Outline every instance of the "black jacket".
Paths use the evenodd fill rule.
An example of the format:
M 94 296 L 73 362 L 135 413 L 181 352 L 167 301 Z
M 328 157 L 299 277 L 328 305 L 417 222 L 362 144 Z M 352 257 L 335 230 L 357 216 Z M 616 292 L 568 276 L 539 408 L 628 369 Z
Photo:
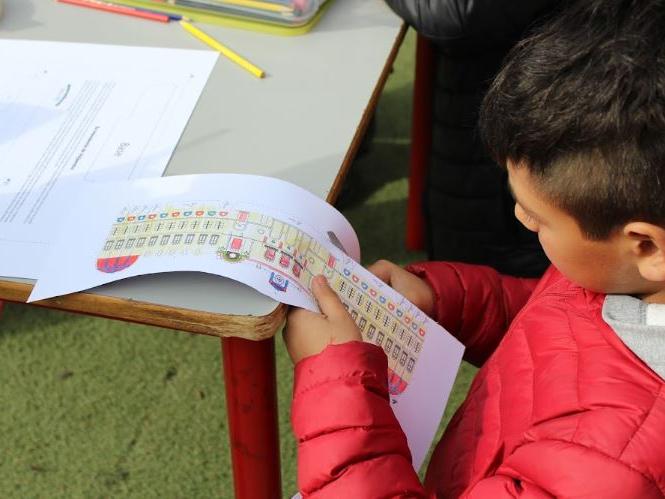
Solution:
M 552 10 L 561 1 L 557 0 L 385 0 L 392 9 L 419 33 L 435 42 L 438 46 L 455 50 L 492 49 L 500 45 L 511 47 L 522 35 L 526 28 Z
M 477 131 L 478 109 L 483 96 L 507 53 L 532 25 L 553 10 L 560 0 L 385 0 L 392 9 L 417 31 L 435 44 L 436 54 L 432 149 L 423 208 L 427 230 L 427 247 L 430 259 L 463 261 L 490 265 L 503 273 L 528 276 L 540 275 L 548 265 L 534 234 L 525 230 L 514 217 L 514 204 L 507 188 L 506 174 L 488 157 Z

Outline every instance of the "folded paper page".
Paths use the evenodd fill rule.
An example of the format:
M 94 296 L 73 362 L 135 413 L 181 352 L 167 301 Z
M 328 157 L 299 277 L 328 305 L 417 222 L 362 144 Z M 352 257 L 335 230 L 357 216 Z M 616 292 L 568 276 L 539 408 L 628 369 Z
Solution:
M 349 222 L 333 207 L 301 188 L 273 178 L 231 174 L 211 174 L 136 180 L 125 184 L 95 184 L 84 193 L 68 214 L 63 214 L 58 239 L 51 249 L 30 299 L 34 301 L 85 289 L 132 276 L 171 271 L 202 271 L 238 280 L 279 301 L 317 311 L 317 306 L 310 291 L 310 282 L 315 275 L 323 274 L 341 298 L 366 340 L 382 347 L 389 360 L 388 380 L 392 406 L 407 436 L 416 469 L 422 463 L 439 423 L 462 356 L 463 347 L 448 333 L 395 291 L 359 265 L 359 242 Z

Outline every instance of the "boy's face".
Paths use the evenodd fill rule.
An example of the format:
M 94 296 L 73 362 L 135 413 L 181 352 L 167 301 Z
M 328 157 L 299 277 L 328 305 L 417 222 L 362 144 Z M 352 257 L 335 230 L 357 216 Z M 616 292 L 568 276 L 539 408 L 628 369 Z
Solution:
M 509 160 L 508 165 L 509 182 L 515 199 L 515 216 L 528 229 L 537 233 L 540 242 L 546 254 L 554 266 L 572 281 L 587 289 L 598 292 L 629 294 L 646 294 L 655 292 L 654 284 L 642 278 L 637 267 L 634 256 L 626 239 L 619 233 L 604 241 L 596 241 L 586 238 L 574 218 L 551 202 L 540 192 L 530 173 L 526 168 L 517 166 Z

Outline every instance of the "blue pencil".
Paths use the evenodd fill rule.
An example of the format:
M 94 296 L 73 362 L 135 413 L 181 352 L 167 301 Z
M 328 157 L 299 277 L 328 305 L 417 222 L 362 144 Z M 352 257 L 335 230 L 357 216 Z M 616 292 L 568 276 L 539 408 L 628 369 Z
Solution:
M 159 14 L 164 15 L 168 17 L 170 21 L 174 21 L 189 20 L 185 16 L 174 14 L 168 12 L 138 7 L 134 7 L 135 10 L 137 10 L 145 12 Z

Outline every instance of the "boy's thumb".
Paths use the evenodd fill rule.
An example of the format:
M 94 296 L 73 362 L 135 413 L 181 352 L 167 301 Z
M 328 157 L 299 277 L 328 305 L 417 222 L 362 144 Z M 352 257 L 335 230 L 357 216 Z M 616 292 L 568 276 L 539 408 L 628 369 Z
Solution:
M 330 318 L 338 315 L 342 312 L 346 312 L 346 311 L 339 297 L 329 285 L 325 277 L 319 274 L 312 279 L 311 288 L 313 294 L 318 303 L 322 313 Z

